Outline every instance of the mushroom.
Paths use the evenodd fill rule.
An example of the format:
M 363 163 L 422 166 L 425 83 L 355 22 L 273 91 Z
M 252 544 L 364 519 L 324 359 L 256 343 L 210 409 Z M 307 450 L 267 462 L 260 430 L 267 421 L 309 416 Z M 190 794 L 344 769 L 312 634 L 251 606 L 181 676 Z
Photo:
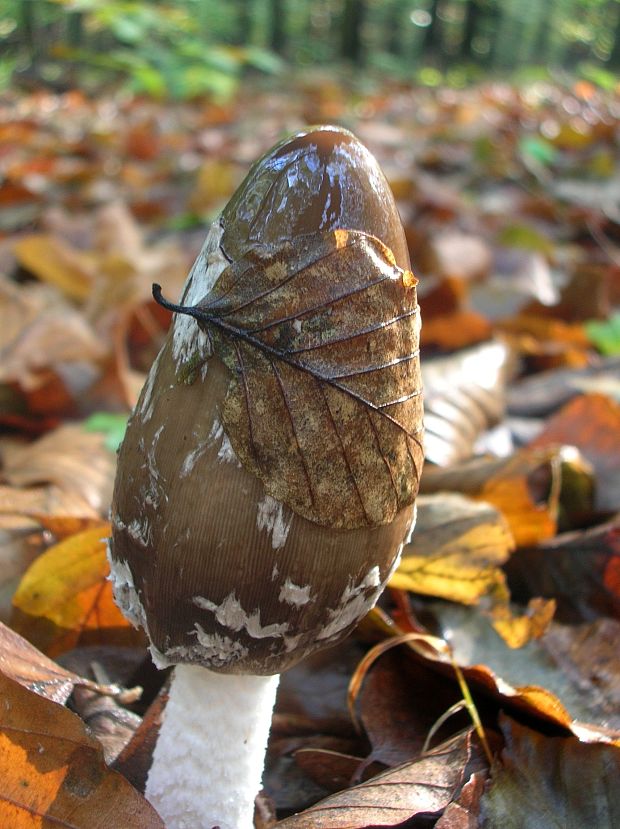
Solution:
M 165 301 L 157 285 L 153 295 L 175 314 L 169 335 L 148 376 L 119 453 L 109 552 L 115 599 L 127 617 L 147 631 L 153 660 L 160 669 L 174 664 L 169 696 L 145 792 L 170 829 L 244 829 L 252 823 L 279 674 L 311 652 L 340 642 L 375 603 L 396 565 L 414 519 L 414 503 L 423 456 L 421 441 L 422 408 L 418 354 L 419 313 L 403 230 L 391 192 L 374 158 L 350 132 L 329 125 L 304 131 L 278 144 L 255 165 L 211 229 L 177 305 Z

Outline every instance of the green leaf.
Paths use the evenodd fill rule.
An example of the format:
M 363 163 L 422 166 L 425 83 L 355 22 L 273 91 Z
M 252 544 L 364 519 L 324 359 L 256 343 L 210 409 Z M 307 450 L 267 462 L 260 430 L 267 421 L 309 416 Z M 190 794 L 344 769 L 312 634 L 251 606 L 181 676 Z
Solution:
M 540 164 L 546 165 L 553 163 L 557 156 L 557 151 L 549 142 L 537 136 L 525 136 L 519 140 L 519 151 L 523 156 Z
M 119 414 L 104 412 L 98 412 L 89 417 L 83 424 L 85 431 L 90 432 L 99 432 L 105 434 L 105 444 L 106 448 L 113 452 L 117 450 L 124 437 L 128 416 L 123 414 Z
M 502 229 L 497 240 L 503 245 L 541 253 L 548 255 L 552 254 L 554 250 L 554 245 L 551 240 L 532 227 L 524 224 L 512 224 Z
M 587 335 L 593 344 L 604 354 L 608 356 L 612 356 L 620 354 L 620 313 L 616 313 L 610 319 L 605 321 L 593 320 L 586 322 L 584 326 Z

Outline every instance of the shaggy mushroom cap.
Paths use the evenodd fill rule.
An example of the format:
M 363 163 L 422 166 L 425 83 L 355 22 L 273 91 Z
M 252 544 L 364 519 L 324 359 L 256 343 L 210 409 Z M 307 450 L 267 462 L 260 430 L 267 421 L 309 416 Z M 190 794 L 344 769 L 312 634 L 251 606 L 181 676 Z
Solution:
M 405 240 L 392 194 L 373 156 L 348 132 L 333 126 L 304 131 L 280 144 L 257 162 L 212 228 L 185 286 L 181 303 L 193 314 L 178 313 L 146 382 L 121 447 L 112 510 L 110 556 L 115 597 L 128 618 L 146 629 L 156 665 L 190 663 L 229 673 L 273 674 L 283 671 L 314 650 L 340 642 L 375 603 L 395 567 L 413 520 L 417 479 L 424 458 L 419 440 L 422 415 L 417 345 L 419 318 Z M 360 380 L 357 387 L 318 383 L 313 396 L 296 399 L 293 373 L 309 383 L 307 370 L 295 371 L 294 348 L 318 301 L 338 277 L 339 245 L 364 257 L 359 269 L 378 268 L 378 287 L 354 291 L 358 316 L 390 290 L 389 302 L 406 295 L 401 311 L 379 326 L 359 355 L 354 335 L 343 344 Z M 360 399 L 367 395 L 386 343 L 405 350 L 389 360 L 408 391 L 401 399 L 374 407 L 367 436 L 352 431 Z M 273 294 L 273 272 L 282 284 L 301 292 L 304 305 L 286 314 L 266 304 L 257 309 L 269 323 L 244 322 L 243 338 L 225 339 L 235 313 L 227 309 L 212 326 L 214 310 L 236 295 L 235 314 Z M 315 463 L 312 446 L 303 444 L 305 431 L 319 426 L 310 422 L 317 394 L 330 421 L 323 454 Z M 406 423 L 417 423 L 418 438 L 392 440 L 388 433 L 406 406 Z M 309 493 L 294 494 L 298 478 L 287 479 L 289 456 L 307 477 Z M 374 478 L 390 480 L 394 493 L 386 507 L 373 495 Z M 358 513 L 348 515 L 340 503 L 351 486 L 359 501 Z M 258 336 L 265 350 L 247 375 L 244 370 Z M 281 390 L 286 405 L 283 417 L 275 417 L 269 402 Z M 313 271 L 312 256 L 318 245 L 322 253 L 320 272 Z M 287 356 L 281 370 L 273 367 L 272 353 Z M 323 321 L 338 317 L 333 301 Z M 299 262 L 294 271 L 282 271 L 295 256 Z M 262 454 L 253 448 L 262 441 L 271 447 Z

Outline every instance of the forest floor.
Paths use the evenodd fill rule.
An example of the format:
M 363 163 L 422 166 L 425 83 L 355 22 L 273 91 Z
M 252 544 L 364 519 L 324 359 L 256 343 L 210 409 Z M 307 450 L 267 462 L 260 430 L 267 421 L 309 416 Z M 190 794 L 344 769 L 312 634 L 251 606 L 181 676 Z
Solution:
M 416 532 L 381 603 L 343 645 L 310 658 L 282 677 L 256 826 L 370 827 L 380 825 L 459 827 L 523 827 L 620 825 L 620 97 L 582 81 L 567 87 L 541 81 L 521 88 L 498 82 L 462 90 L 388 87 L 363 95 L 317 80 L 280 90 L 254 84 L 225 105 L 205 102 L 165 103 L 112 94 L 90 99 L 80 92 L 5 92 L 0 99 L 0 671 L 4 706 L 0 715 L 0 824 L 45 815 L 63 825 L 97 828 L 101 803 L 115 791 L 113 826 L 158 827 L 163 824 L 142 797 L 163 678 L 145 657 L 143 634 L 130 628 L 113 603 L 104 546 L 118 444 L 150 365 L 163 342 L 170 316 L 151 299 L 152 282 L 176 298 L 209 226 L 257 158 L 284 135 L 309 124 L 334 123 L 351 129 L 378 159 L 398 202 L 423 315 L 421 354 L 426 410 L 426 455 Z M 76 775 L 95 775 L 99 783 L 80 789 L 80 822 L 74 823 Z M 47 767 L 32 760 L 41 732 L 46 736 Z M 83 748 L 78 765 L 66 736 Z M 370 791 L 363 785 L 382 772 Z M 36 716 L 39 737 L 28 728 Z

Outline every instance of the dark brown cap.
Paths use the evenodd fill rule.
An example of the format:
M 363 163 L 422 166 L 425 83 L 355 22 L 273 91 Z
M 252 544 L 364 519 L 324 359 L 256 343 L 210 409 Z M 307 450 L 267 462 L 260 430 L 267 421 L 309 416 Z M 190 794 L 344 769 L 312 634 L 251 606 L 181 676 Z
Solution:
M 417 346 L 419 317 L 402 229 L 393 199 L 375 160 L 348 131 L 324 126 L 281 143 L 256 164 L 211 231 L 190 277 L 168 338 L 149 375 L 121 448 L 113 503 L 112 574 L 117 600 L 130 619 L 146 627 L 158 663 L 191 662 L 225 672 L 268 674 L 282 671 L 310 652 L 341 640 L 376 601 L 390 574 L 411 525 L 423 453 L 420 442 L 422 414 Z

